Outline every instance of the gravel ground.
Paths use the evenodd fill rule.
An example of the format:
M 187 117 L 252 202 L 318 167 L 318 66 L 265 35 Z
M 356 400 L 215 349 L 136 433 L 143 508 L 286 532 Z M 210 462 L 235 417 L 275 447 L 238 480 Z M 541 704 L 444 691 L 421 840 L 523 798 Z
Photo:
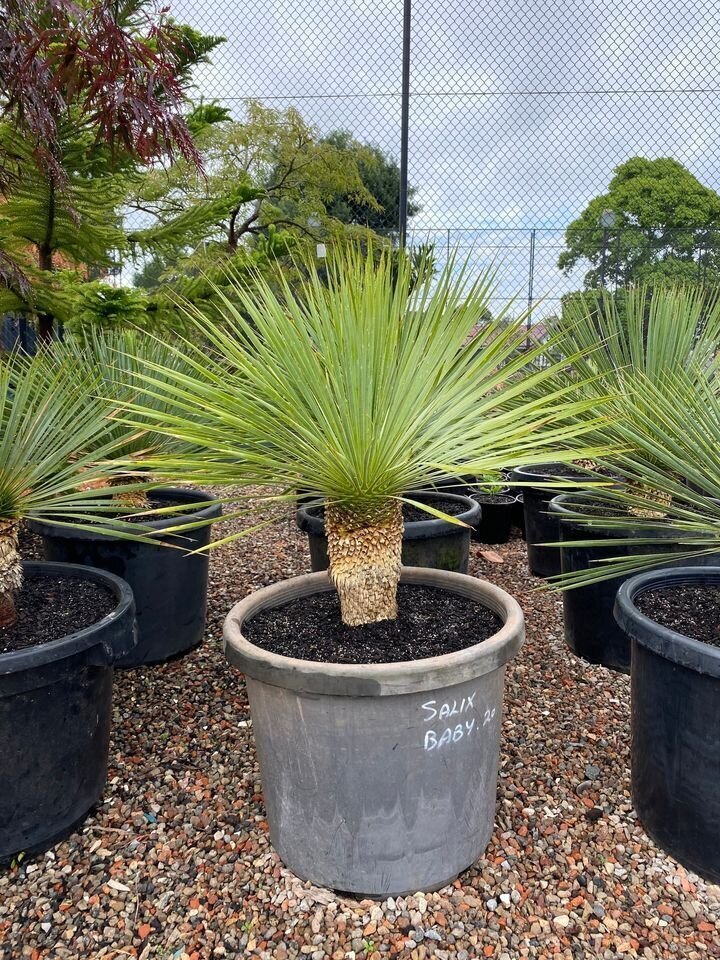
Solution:
M 574 658 L 563 644 L 560 599 L 532 591 L 522 540 L 486 551 L 474 544 L 471 572 L 503 586 L 519 598 L 527 617 L 528 641 L 508 670 L 496 830 L 485 857 L 439 893 L 376 902 L 349 900 L 302 882 L 284 868 L 270 847 L 243 679 L 225 666 L 220 644 L 223 617 L 232 603 L 253 589 L 309 569 L 307 548 L 291 520 L 216 551 L 211 562 L 211 601 L 205 644 L 179 662 L 117 674 L 109 782 L 104 801 L 76 834 L 49 853 L 0 874 L 0 958 L 174 958 L 178 960 L 237 957 L 377 960 L 382 957 L 515 960 L 519 958 L 720 957 L 720 890 L 683 869 L 649 840 L 633 814 L 629 796 L 629 680 Z

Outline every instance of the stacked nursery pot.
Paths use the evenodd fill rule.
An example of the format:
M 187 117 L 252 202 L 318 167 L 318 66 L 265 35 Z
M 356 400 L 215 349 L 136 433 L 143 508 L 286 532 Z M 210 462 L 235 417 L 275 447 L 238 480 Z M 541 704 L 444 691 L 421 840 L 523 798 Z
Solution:
M 560 494 L 550 502 L 549 509 L 559 528 L 561 571 L 565 575 L 588 570 L 611 558 L 667 552 L 670 563 L 673 553 L 683 549 L 673 542 L 673 531 L 636 526 L 628 514 L 626 526 L 609 529 L 579 521 L 579 516 L 587 517 L 599 509 L 603 511 L 591 494 Z M 626 673 L 630 673 L 631 645 L 626 633 L 613 618 L 613 609 L 618 588 L 629 578 L 625 575 L 583 585 L 563 592 L 563 606 L 565 638 L 570 650 L 583 659 Z M 582 540 L 595 541 L 590 545 L 575 545 Z M 639 537 L 645 542 L 631 543 Z
M 588 480 L 587 474 L 566 464 L 550 463 L 536 466 L 520 466 L 512 469 L 511 478 L 515 486 L 520 486 L 524 513 L 524 528 L 527 545 L 528 567 L 532 575 L 544 578 L 555 576 L 561 572 L 560 550 L 555 546 L 542 545 L 557 543 L 559 539 L 559 530 L 557 518 L 550 510 L 550 502 L 557 494 L 557 485 L 563 481 L 576 483 Z M 539 485 L 556 483 L 554 490 Z
M 462 525 L 454 524 L 406 506 L 405 511 L 411 510 L 412 519 L 404 522 L 403 537 L 402 561 L 405 566 L 431 567 L 465 574 L 468 569 L 471 534 L 481 519 L 481 508 L 473 498 L 441 492 L 424 491 L 407 494 L 410 499 L 426 503 L 432 507 L 455 517 Z M 314 501 L 299 508 L 296 516 L 297 526 L 308 535 L 312 572 L 326 570 L 329 564 L 327 539 L 324 520 L 324 509 L 322 501 Z
M 206 621 L 208 569 L 208 553 L 191 553 L 209 545 L 211 533 L 210 522 L 221 514 L 220 505 L 208 494 L 201 491 L 170 487 L 152 490 L 149 495 L 155 507 L 186 505 L 187 509 L 153 519 L 142 516 L 143 530 L 149 529 L 157 538 L 158 544 L 132 541 L 83 529 L 61 527 L 41 521 L 33 521 L 29 526 L 42 537 L 44 557 L 52 561 L 83 564 L 102 569 L 121 577 L 129 583 L 135 598 L 139 636 L 137 645 L 118 661 L 118 666 L 127 667 L 163 662 L 188 651 L 201 642 Z M 180 525 L 190 525 L 180 534 L 165 532 Z
M 137 639 L 133 599 L 129 586 L 117 576 L 93 568 L 56 563 L 25 562 L 24 583 L 17 598 L 18 618 L 13 628 L 0 629 L 0 735 L 0 768 L 3 772 L 3 788 L 0 792 L 0 861 L 6 861 L 19 852 L 31 852 L 47 848 L 70 834 L 99 800 L 106 782 L 112 712 L 113 664 L 131 652 Z
M 714 883 L 720 883 L 720 709 L 720 650 L 718 628 L 720 621 L 720 566 L 665 569 L 642 574 L 626 581 L 618 592 L 615 609 L 617 621 L 632 645 L 631 698 L 632 747 L 631 752 L 633 802 L 641 822 L 650 836 L 679 862 Z

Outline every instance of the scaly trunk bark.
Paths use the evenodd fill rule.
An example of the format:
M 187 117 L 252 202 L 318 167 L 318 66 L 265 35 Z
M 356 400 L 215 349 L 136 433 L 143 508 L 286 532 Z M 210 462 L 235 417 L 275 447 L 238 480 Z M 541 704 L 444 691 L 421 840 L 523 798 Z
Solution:
M 14 521 L 0 521 L 0 627 L 7 626 L 15 622 L 16 614 L 14 598 L 22 583 L 22 567 L 18 549 L 18 536 L 19 524 Z
M 138 491 L 128 491 L 112 494 L 114 500 L 124 508 L 131 509 L 141 509 L 145 510 L 150 508 L 150 501 L 146 491 L 140 490 Z M 109 487 L 119 486 L 141 480 L 147 479 L 147 475 L 133 474 L 128 474 L 121 476 L 117 476 L 110 479 L 109 483 Z
M 359 523 L 348 513 L 333 506 L 326 507 L 325 520 L 330 562 L 330 575 L 339 595 L 342 619 L 346 625 L 355 626 L 397 618 L 397 589 L 400 578 L 403 525 L 401 504 L 393 502 L 371 522 Z
M 56 189 L 54 179 L 51 175 L 48 186 L 48 216 L 44 238 L 38 247 L 38 264 L 41 271 L 52 272 L 54 268 L 53 257 L 53 242 L 56 213 Z M 46 313 L 39 313 L 37 320 L 37 328 L 38 338 L 41 342 L 46 343 L 52 340 L 54 320 L 53 315 Z
M 629 491 L 657 505 L 658 510 L 651 507 L 629 507 L 630 514 L 643 519 L 661 519 L 667 516 L 667 511 L 672 502 L 672 495 L 657 490 L 644 484 L 629 484 Z

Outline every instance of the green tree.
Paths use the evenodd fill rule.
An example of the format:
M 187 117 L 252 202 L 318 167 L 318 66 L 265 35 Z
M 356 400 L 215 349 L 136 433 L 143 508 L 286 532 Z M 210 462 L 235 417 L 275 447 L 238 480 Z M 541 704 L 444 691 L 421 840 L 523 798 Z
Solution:
M 94 4 L 37 6 L 34 17 L 15 37 L 20 49 L 31 48 L 47 82 L 34 89 L 33 105 L 42 104 L 52 116 L 51 133 L 41 150 L 22 124 L 23 104 L 12 91 L 16 76 L 7 68 L 8 91 L 0 97 L 0 111 L 7 117 L 0 126 L 0 159 L 4 176 L 0 216 L 0 298 L 0 313 L 11 310 L 37 316 L 40 338 L 50 338 L 55 320 L 64 321 L 74 314 L 74 287 L 109 270 L 128 245 L 119 212 L 132 182 L 138 178 L 146 161 L 174 156 L 173 130 L 180 139 L 185 166 L 197 169 L 199 158 L 187 120 L 179 111 L 190 82 L 191 71 L 223 38 L 204 37 L 192 28 L 168 23 L 163 12 L 162 33 L 146 0 L 131 0 L 113 8 L 104 0 L 95 0 Z M 148 103 L 144 119 L 125 127 L 118 118 L 115 132 L 106 129 L 115 122 L 116 101 L 102 97 L 91 110 L 88 106 L 99 83 L 106 83 L 103 64 L 121 49 L 126 74 L 119 78 L 115 97 L 132 113 Z M 147 128 L 148 117 L 157 116 L 157 126 Z
M 369 210 L 380 211 L 380 204 L 363 181 L 355 154 L 327 140 L 293 108 L 277 110 L 251 100 L 242 121 L 234 120 L 206 106 L 200 120 L 206 121 L 195 137 L 202 154 L 206 173 L 203 177 L 189 164 L 179 161 L 170 168 L 150 170 L 134 190 L 129 202 L 130 209 L 145 218 L 148 226 L 129 235 L 130 241 L 153 254 L 136 275 L 135 283 L 151 291 L 159 316 L 174 308 L 174 294 L 209 307 L 219 287 L 230 290 L 229 273 L 237 280 L 260 270 L 270 280 L 274 271 L 292 272 L 295 268 L 288 254 L 293 251 L 298 257 L 321 241 L 334 245 L 371 236 L 366 227 L 352 225 L 336 217 L 333 207 L 340 195 Z
M 568 273 L 580 263 L 589 261 L 590 267 L 584 278 L 586 290 L 598 287 L 603 279 L 606 283 L 620 285 L 641 282 L 649 284 L 685 282 L 713 285 L 720 281 L 720 195 L 702 183 L 679 162 L 670 158 L 648 159 L 635 156 L 616 168 L 607 192 L 593 199 L 578 218 L 568 226 L 565 237 L 566 249 L 559 257 L 558 266 Z M 614 221 L 610 227 L 603 227 L 601 218 L 606 211 L 612 211 Z
M 339 193 L 327 208 L 331 216 L 345 223 L 365 225 L 371 230 L 381 233 L 397 231 L 399 223 L 400 170 L 397 162 L 377 147 L 360 142 L 347 131 L 334 131 L 325 138 L 325 142 L 344 152 L 356 166 L 363 184 L 376 203 L 369 204 L 361 198 L 347 192 Z M 408 187 L 408 218 L 414 217 L 421 210 L 420 206 L 412 201 L 417 192 L 416 188 Z

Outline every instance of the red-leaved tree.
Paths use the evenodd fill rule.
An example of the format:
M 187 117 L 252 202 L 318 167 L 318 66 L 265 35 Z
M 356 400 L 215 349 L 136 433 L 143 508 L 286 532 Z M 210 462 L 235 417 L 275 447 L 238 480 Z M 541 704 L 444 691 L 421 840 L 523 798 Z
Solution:
M 0 112 L 33 141 L 39 159 L 61 179 L 62 171 L 54 151 L 59 121 L 74 111 L 76 120 L 90 122 L 99 139 L 147 163 L 162 156 L 173 158 L 178 154 L 199 167 L 201 160 L 182 114 L 186 68 L 193 59 L 186 32 L 169 18 L 167 8 L 148 5 L 147 0 L 95 0 L 89 4 L 70 0 L 7 0 L 0 10 Z

